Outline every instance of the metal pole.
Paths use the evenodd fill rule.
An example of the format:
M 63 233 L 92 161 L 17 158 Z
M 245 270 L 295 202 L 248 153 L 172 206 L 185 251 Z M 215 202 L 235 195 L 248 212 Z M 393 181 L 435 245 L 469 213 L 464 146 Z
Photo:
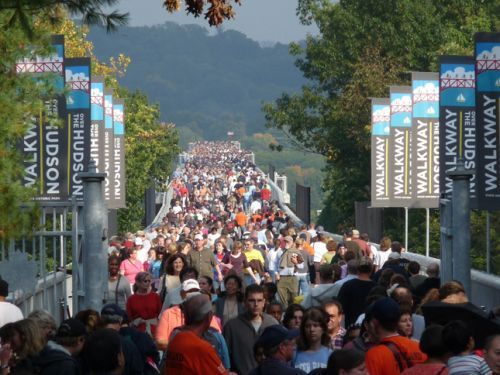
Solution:
M 470 170 L 466 170 L 464 166 L 464 161 L 461 157 L 457 163 L 456 170 L 446 173 L 453 181 L 452 199 L 453 231 L 452 248 L 453 246 L 453 278 L 463 283 L 467 296 L 471 299 L 471 272 L 470 249 L 470 205 L 469 182 L 474 172 Z
M 440 223 L 441 262 L 440 271 L 442 283 L 450 281 L 453 279 L 453 273 L 452 266 L 453 268 L 452 255 L 452 205 L 450 199 L 440 199 Z
M 406 251 L 408 251 L 408 215 L 409 211 L 408 207 L 404 207 L 405 213 L 405 241 L 404 239 L 405 247 Z
M 491 231 L 491 222 L 490 211 L 486 211 L 486 271 L 487 273 L 491 273 L 491 237 L 490 239 Z
M 426 208 L 426 257 L 429 257 L 430 230 L 430 212 L 429 208 Z
M 84 293 L 82 306 L 79 308 L 88 309 L 101 310 L 104 293 L 104 286 L 107 285 L 107 281 L 102 270 L 106 263 L 106 255 L 103 249 L 104 218 L 107 212 L 102 191 L 102 184 L 106 174 L 96 172 L 96 165 L 94 159 L 89 163 L 88 172 L 79 174 L 84 186 L 84 205 L 83 209 L 84 229 L 83 256 L 83 287 Z

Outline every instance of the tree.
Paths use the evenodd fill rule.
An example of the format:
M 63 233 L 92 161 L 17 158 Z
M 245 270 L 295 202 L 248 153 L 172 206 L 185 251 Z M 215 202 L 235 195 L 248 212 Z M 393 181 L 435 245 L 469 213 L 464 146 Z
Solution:
M 210 26 L 219 26 L 226 20 L 234 18 L 235 14 L 232 3 L 241 5 L 241 0 L 185 0 L 185 9 L 187 14 L 191 14 L 195 17 L 200 17 L 203 13 Z M 181 0 L 165 0 L 164 5 L 169 12 L 179 11 L 181 8 Z
M 43 14 L 48 22 L 56 24 L 65 19 L 68 13 L 71 16 L 81 15 L 83 24 L 97 24 L 106 26 L 108 31 L 115 30 L 117 26 L 126 24 L 128 21 L 128 13 L 122 14 L 115 11 L 106 14 L 102 7 L 115 5 L 119 0 L 17 0 L 3 0 L 0 4 L 0 11 L 7 15 L 3 28 L 6 29 L 15 26 L 19 26 L 32 40 L 35 34 L 35 29 L 33 23 L 33 16 Z
M 494 0 L 478 2 L 471 0 L 438 1 L 428 0 L 419 1 L 405 0 L 343 0 L 334 4 L 327 0 L 299 0 L 298 14 L 303 23 L 315 22 L 321 33 L 316 37 L 308 36 L 305 49 L 296 44 L 290 46 L 291 53 L 297 57 L 296 64 L 309 81 L 298 95 L 284 94 L 273 103 L 269 103 L 263 106 L 268 127 L 279 129 L 287 135 L 295 145 L 324 156 L 327 162 L 324 188 L 327 192 L 327 199 L 320 220 L 334 231 L 339 225 L 354 224 L 354 200 L 369 200 L 369 180 L 370 134 L 369 97 L 387 97 L 389 85 L 409 83 L 409 72 L 434 70 L 437 66 L 437 57 L 443 53 L 472 51 L 473 32 L 493 30 L 497 21 L 494 10 L 498 6 Z

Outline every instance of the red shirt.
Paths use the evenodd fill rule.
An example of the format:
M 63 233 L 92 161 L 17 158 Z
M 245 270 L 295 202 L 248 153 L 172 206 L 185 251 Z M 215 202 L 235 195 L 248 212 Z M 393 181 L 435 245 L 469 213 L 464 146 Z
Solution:
M 161 299 L 155 292 L 151 292 L 145 295 L 139 294 L 134 294 L 128 298 L 126 308 L 128 316 L 131 322 L 139 318 L 145 321 L 151 320 L 149 324 L 151 328 L 151 334 L 154 335 L 156 331 L 157 319 L 162 307 Z M 134 324 L 140 332 L 146 332 L 147 330 L 148 323 L 142 322 L 144 323 Z

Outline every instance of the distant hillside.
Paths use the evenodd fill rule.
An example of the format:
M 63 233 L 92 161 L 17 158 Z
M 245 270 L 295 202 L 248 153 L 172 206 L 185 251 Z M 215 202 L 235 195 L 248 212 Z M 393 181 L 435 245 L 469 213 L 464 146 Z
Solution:
M 210 37 L 204 28 L 194 25 L 183 26 L 168 22 L 160 26 L 148 27 L 122 27 L 115 33 L 108 34 L 102 29 L 92 29 L 88 38 L 95 44 L 95 52 L 99 59 L 103 59 L 122 53 L 132 58 L 132 62 L 125 77 L 120 80 L 123 85 L 131 89 L 139 89 L 145 92 L 153 102 L 159 102 L 163 120 L 174 122 L 179 127 L 189 127 L 187 133 L 201 136 L 206 139 L 219 139 L 226 136 L 228 130 L 234 131 L 236 137 L 248 135 L 264 130 L 264 118 L 260 109 L 262 101 L 271 101 L 279 97 L 282 92 L 293 92 L 298 90 L 304 81 L 299 71 L 293 64 L 294 59 L 288 54 L 288 46 L 281 44 L 263 48 L 256 42 L 249 39 L 243 34 L 232 30 L 222 32 Z

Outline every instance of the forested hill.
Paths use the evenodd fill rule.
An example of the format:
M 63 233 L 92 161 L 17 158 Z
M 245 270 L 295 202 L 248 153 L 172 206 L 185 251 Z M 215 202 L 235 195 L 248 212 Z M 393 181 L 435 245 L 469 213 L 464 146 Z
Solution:
M 133 61 L 120 83 L 130 89 L 139 89 L 147 93 L 151 101 L 159 103 L 163 120 L 175 123 L 179 128 L 188 127 L 190 135 L 199 135 L 206 139 L 219 139 L 226 136 L 228 130 L 234 131 L 237 138 L 264 130 L 264 117 L 260 109 L 262 101 L 273 101 L 283 92 L 297 92 L 304 81 L 300 72 L 294 65 L 294 58 L 288 54 L 288 46 L 281 44 L 264 48 L 238 31 L 225 31 L 211 37 L 205 28 L 194 25 L 183 26 L 169 22 L 162 25 L 150 27 L 121 27 L 117 32 L 108 34 L 102 29 L 92 29 L 88 38 L 94 43 L 97 57 L 103 59 L 123 53 Z

